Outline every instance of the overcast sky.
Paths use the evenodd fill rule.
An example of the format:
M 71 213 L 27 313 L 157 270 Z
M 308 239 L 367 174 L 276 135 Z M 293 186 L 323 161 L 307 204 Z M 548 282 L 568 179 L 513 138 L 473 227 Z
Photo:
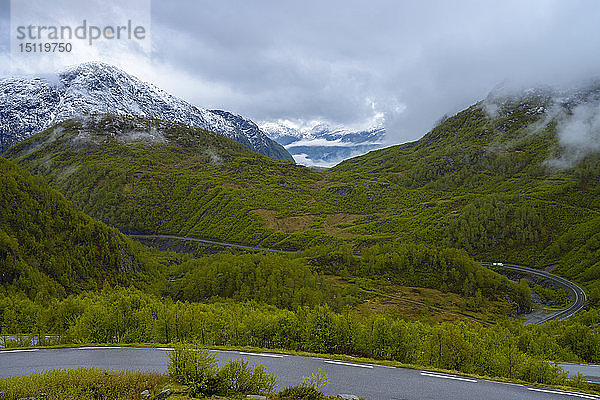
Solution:
M 486 1 L 383 1 L 269 0 L 153 1 L 147 9 L 140 10 L 140 0 L 90 0 L 90 19 L 94 8 L 110 9 L 135 20 L 140 12 L 151 15 L 151 54 L 145 58 L 127 46 L 91 51 L 83 57 L 113 63 L 127 71 L 201 107 L 229 109 L 258 121 L 287 119 L 298 122 L 316 120 L 356 127 L 368 125 L 379 116 L 384 116 L 390 144 L 420 138 L 443 114 L 452 114 L 481 99 L 494 87 L 505 81 L 529 86 L 539 84 L 563 85 L 600 75 L 600 1 L 552 0 Z M 54 2 L 40 1 L 41 12 L 53 13 L 53 20 L 69 19 L 72 8 L 65 5 L 73 0 L 58 0 Z M 0 41 L 1 69 L 4 75 L 29 68 L 15 63 L 10 68 L 8 40 Z M 0 35 L 14 34 L 7 0 L 1 0 L 5 5 L 0 10 Z M 29 6 L 35 0 L 13 0 L 13 15 L 16 2 L 23 1 Z

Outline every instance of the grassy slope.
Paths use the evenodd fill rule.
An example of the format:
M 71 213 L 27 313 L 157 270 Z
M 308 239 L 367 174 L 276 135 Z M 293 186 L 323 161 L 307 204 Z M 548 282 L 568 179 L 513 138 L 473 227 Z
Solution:
M 297 192 L 297 188 L 314 182 L 316 175 L 308 169 L 257 154 L 222 136 L 176 124 L 169 124 L 154 120 L 133 120 L 107 117 L 85 128 L 79 121 L 68 121 L 20 144 L 7 154 L 27 166 L 35 174 L 43 175 L 57 188 L 86 212 L 124 231 L 131 232 L 157 232 L 252 243 L 277 242 L 286 236 L 265 228 L 259 215 L 249 211 L 253 209 L 270 208 L 285 197 L 291 208 L 302 209 L 308 198 L 304 191 Z M 132 130 L 158 130 L 160 138 L 156 140 L 133 140 L 129 137 L 119 136 L 114 132 Z M 286 182 L 294 182 L 294 188 L 285 188 Z
M 548 166 L 547 161 L 557 157 L 562 150 L 557 140 L 554 122 L 544 127 L 538 123 L 546 117 L 535 111 L 548 100 L 541 98 L 534 98 L 523 102 L 504 104 L 496 118 L 490 118 L 479 105 L 473 106 L 442 123 L 422 139 L 416 142 L 377 151 L 346 161 L 335 167 L 334 171 L 348 176 L 377 177 L 399 185 L 428 193 L 432 195 L 418 221 L 427 221 L 427 214 L 436 214 L 439 220 L 423 225 L 421 240 L 432 241 L 438 236 L 448 246 L 461 247 L 477 258 L 503 260 L 537 266 L 558 264 L 558 271 L 573 278 L 589 283 L 595 289 L 600 273 L 598 242 L 600 235 L 600 161 L 597 155 L 591 155 L 567 169 L 554 169 Z M 391 232 L 400 231 L 401 222 L 398 218 L 390 217 Z

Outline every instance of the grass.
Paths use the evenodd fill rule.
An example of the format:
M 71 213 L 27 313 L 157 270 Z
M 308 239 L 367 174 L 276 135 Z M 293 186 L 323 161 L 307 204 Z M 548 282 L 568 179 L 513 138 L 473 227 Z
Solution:
M 68 370 L 61 369 L 43 372 L 36 372 L 26 376 L 20 376 L 0 379 L 0 400 L 9 400 L 34 397 L 41 400 L 93 400 L 106 399 L 116 400 L 139 399 L 142 391 L 148 390 L 151 395 L 156 395 L 164 385 L 167 380 L 166 376 L 160 374 L 143 372 L 106 371 L 90 368 L 81 368 Z
M 509 304 L 499 301 L 490 301 L 486 299 L 481 305 L 473 306 L 468 298 L 451 292 L 444 292 L 431 288 L 403 286 L 386 283 L 381 280 L 377 281 L 366 279 L 346 279 L 333 276 L 324 277 L 342 287 L 351 284 L 357 285 L 368 297 L 353 308 L 358 314 L 366 316 L 373 313 L 389 313 L 405 318 L 412 318 L 434 322 L 461 320 L 468 320 L 488 323 L 501 313 L 500 309 L 504 308 Z

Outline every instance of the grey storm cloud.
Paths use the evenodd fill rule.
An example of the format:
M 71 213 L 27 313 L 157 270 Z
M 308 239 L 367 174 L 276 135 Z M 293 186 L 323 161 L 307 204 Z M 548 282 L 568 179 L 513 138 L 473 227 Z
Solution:
M 374 112 L 384 112 L 389 142 L 401 142 L 421 137 L 443 114 L 451 114 L 485 97 L 494 86 L 507 80 L 529 85 L 566 85 L 600 73 L 600 3 L 593 1 L 432 1 L 418 2 L 382 1 L 245 1 L 193 2 L 153 2 L 153 37 L 156 56 L 208 81 L 221 83 L 236 94 L 229 104 L 219 104 L 259 120 L 284 119 L 323 119 L 342 124 L 356 124 L 369 119 Z M 187 95 L 197 102 L 202 102 L 202 93 Z
M 156 82 L 161 87 L 202 107 L 218 107 L 245 115 L 257 121 L 278 120 L 322 120 L 341 125 L 365 125 L 376 115 L 384 115 L 389 144 L 418 139 L 444 114 L 451 114 L 486 97 L 487 93 L 501 82 L 510 81 L 532 86 L 537 84 L 566 85 L 600 74 L 600 2 L 594 0 L 414 1 L 383 0 L 221 1 L 154 0 L 152 4 L 152 65 L 158 71 Z

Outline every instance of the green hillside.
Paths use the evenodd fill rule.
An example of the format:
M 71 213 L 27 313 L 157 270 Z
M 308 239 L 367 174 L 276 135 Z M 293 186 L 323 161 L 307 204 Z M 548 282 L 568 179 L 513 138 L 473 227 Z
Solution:
M 535 267 L 558 266 L 557 272 L 590 285 L 593 300 L 599 297 L 600 266 L 595 260 L 600 222 L 600 162 L 597 155 L 590 155 L 565 168 L 553 168 L 551 161 L 566 152 L 557 138 L 556 121 L 551 118 L 552 97 L 542 90 L 516 98 L 494 99 L 495 113 L 486 112 L 489 102 L 481 102 L 443 121 L 419 141 L 383 149 L 344 162 L 328 171 L 317 171 L 252 153 L 233 141 L 205 131 L 163 121 L 105 115 L 64 122 L 11 148 L 5 155 L 45 179 L 85 212 L 125 232 L 173 234 L 280 248 L 300 249 L 323 244 L 346 243 L 359 250 L 377 243 L 412 243 L 461 248 L 475 259 L 518 263 Z
M 447 246 L 463 248 L 471 255 L 480 259 L 503 260 L 540 267 L 557 264 L 559 273 L 593 285 L 592 295 L 597 300 L 600 269 L 597 244 L 600 232 L 600 158 L 597 153 L 591 153 L 563 168 L 554 167 L 552 162 L 569 151 L 557 138 L 557 121 L 546 111 L 552 108 L 551 99 L 542 92 L 519 99 L 506 99 L 498 104 L 497 114 L 492 117 L 484 111 L 486 102 L 477 104 L 444 121 L 419 141 L 376 151 L 344 162 L 333 168 L 333 172 L 349 177 L 383 179 L 395 185 L 430 194 L 429 202 L 420 204 L 422 211 L 414 210 L 420 221 L 426 221 L 429 215 L 437 215 L 437 221 L 430 220 L 420 231 L 422 240 L 433 241 L 436 237 Z M 405 223 L 401 217 L 386 215 L 387 231 L 398 232 Z M 565 106 L 567 115 L 571 110 Z
M 517 308 L 527 308 L 529 299 L 517 285 L 477 264 L 463 252 L 422 246 L 392 246 L 371 249 L 368 258 L 356 258 L 349 247 L 336 248 L 338 256 L 328 247 L 311 249 L 308 254 L 286 255 L 223 255 L 193 259 L 186 257 L 173 259 L 167 254 L 149 254 L 120 233 L 78 211 L 60 194 L 39 179 L 27 175 L 11 162 L 3 159 L 3 203 L 8 213 L 2 218 L 2 256 L 7 269 L 3 283 L 34 298 L 39 290 L 47 290 L 46 297 L 59 297 L 69 293 L 102 288 L 104 284 L 125 285 L 141 280 L 145 282 L 143 288 L 178 300 L 203 301 L 215 298 L 232 298 L 240 301 L 254 300 L 284 307 L 311 306 L 326 303 L 337 310 L 360 305 L 368 298 L 379 295 L 379 290 L 366 292 L 359 286 L 377 287 L 391 283 L 437 289 L 462 296 L 444 304 L 489 313 L 513 314 Z M 251 205 L 266 199 L 264 191 L 275 197 L 282 178 L 295 183 L 286 195 L 293 207 L 301 207 L 301 196 L 292 196 L 304 185 L 311 186 L 323 178 L 311 170 L 252 153 L 237 143 L 214 134 L 156 120 L 104 116 L 88 121 L 69 121 L 24 143 L 22 162 L 31 162 L 33 172 L 41 173 L 79 207 L 125 231 L 168 232 L 189 235 L 209 235 L 242 241 L 247 236 L 258 242 L 287 236 L 263 225 L 261 217 L 251 211 Z M 316 230 L 311 233 L 301 232 L 287 235 L 293 238 L 327 238 Z M 351 276 L 364 280 L 356 283 L 323 276 Z M 478 297 L 477 306 L 468 306 L 467 299 Z M 261 173 L 251 185 L 252 168 Z M 345 260 L 339 264 L 334 257 L 341 257 Z
M 167 233 L 250 243 L 275 243 L 288 236 L 266 228 L 259 214 L 251 210 L 279 208 L 284 201 L 290 209 L 303 210 L 310 197 L 309 190 L 302 189 L 320 179 L 317 174 L 306 168 L 260 155 L 223 136 L 173 123 L 151 119 L 120 117 L 106 115 L 66 121 L 21 143 L 6 153 L 7 157 L 17 160 L 35 174 L 45 176 L 51 184 L 87 213 L 125 232 Z
M 0 291 L 21 291 L 33 298 L 44 300 L 86 290 L 101 288 L 105 283 L 112 285 L 118 284 L 125 285 L 151 271 L 150 265 L 139 258 L 137 246 L 114 228 L 109 227 L 77 210 L 59 193 L 39 178 L 34 178 L 13 163 L 0 157 L 0 272 Z

